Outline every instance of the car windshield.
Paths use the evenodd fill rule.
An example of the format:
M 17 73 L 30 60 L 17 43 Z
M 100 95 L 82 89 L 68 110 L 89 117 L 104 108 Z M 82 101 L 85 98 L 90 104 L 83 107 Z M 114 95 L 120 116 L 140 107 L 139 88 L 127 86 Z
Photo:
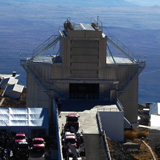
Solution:
M 66 145 L 68 143 L 75 144 L 75 142 L 76 144 L 75 139 L 66 139 L 65 143 L 66 141 Z
M 37 140 L 36 140 L 32 143 L 37 144 L 43 144 L 43 141 Z
M 15 139 L 25 139 L 25 136 L 16 136 Z
M 23 149 L 28 149 L 28 145 L 26 144 L 20 144 L 18 147 L 18 148 Z
M 76 117 L 67 117 L 67 121 L 70 122 L 78 122 L 78 118 Z

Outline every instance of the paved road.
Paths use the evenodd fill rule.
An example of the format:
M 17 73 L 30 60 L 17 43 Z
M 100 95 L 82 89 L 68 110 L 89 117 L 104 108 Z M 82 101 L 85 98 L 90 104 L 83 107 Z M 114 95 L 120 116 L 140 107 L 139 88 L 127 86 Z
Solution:
M 30 156 L 28 160 L 45 160 L 45 154 L 37 153 L 30 153 Z
M 24 158 L 24 157 L 18 160 L 45 160 L 45 154 L 39 153 L 34 153 L 30 152 L 30 154 L 29 158 Z M 13 156 L 11 159 L 12 160 L 14 160 Z
M 85 145 L 86 155 L 86 159 L 89 160 L 107 160 L 107 156 L 105 148 L 103 139 L 101 135 L 97 134 L 84 134 L 83 136 Z

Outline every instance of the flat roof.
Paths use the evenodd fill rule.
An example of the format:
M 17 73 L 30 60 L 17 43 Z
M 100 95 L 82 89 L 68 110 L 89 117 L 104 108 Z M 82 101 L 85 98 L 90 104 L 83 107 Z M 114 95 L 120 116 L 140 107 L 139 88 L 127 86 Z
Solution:
M 0 127 L 10 126 L 39 126 L 48 127 L 48 108 L 0 108 Z
M 59 56 L 53 55 L 55 56 L 38 56 L 33 59 L 33 62 L 44 63 L 51 63 L 49 64 L 56 63 L 62 63 L 61 57 Z
M 20 94 L 23 90 L 24 86 L 19 84 L 15 84 L 7 86 L 7 88 L 5 92 L 9 91 L 13 91 L 20 92 Z
M 47 56 L 38 56 L 34 58 L 33 61 L 34 62 L 47 63 L 53 63 L 52 58 L 53 60 L 53 57 Z
M 6 78 L 2 79 L 2 80 L 0 84 L 3 85 L 10 84 L 14 84 L 18 83 L 18 79 L 17 79 L 14 77 L 8 77 L 10 78 Z
M 60 57 L 58 56 L 59 57 L 51 56 L 39 56 L 35 58 L 34 57 L 33 62 L 44 63 L 51 63 L 49 64 L 56 63 L 62 63 L 62 61 Z M 114 63 L 113 59 L 114 58 L 115 62 L 118 64 L 132 64 L 134 63 L 127 58 L 118 57 L 113 57 L 113 58 L 111 56 L 107 56 L 106 59 L 106 63 L 109 64 L 114 64 Z
M 107 56 L 106 59 L 106 63 L 109 64 L 114 64 L 114 61 L 115 59 L 115 63 L 120 64 L 132 64 L 134 63 L 127 58 L 118 57 L 113 57 L 113 58 L 111 56 Z M 114 58 L 114 60 L 112 59 Z
M 95 29 L 90 25 L 92 24 L 77 23 L 79 24 L 72 24 L 75 31 L 76 30 L 86 30 L 95 31 Z
M 11 74 L 0 74 L 0 78 L 9 78 L 14 76 Z M 16 79 L 19 75 L 20 77 L 20 74 L 16 74 L 15 77 Z

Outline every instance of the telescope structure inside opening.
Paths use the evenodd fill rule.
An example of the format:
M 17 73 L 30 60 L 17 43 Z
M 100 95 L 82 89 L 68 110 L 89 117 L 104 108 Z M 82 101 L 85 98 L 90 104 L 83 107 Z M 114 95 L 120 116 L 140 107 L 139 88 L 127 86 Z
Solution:
M 67 19 L 62 30 L 59 30 L 58 35 L 53 35 L 35 49 L 30 57 L 24 57 L 21 59 L 21 63 L 27 74 L 27 107 L 47 107 L 51 113 L 53 104 L 53 98 L 57 97 L 63 100 L 73 99 L 74 104 L 74 99 L 85 100 L 101 100 L 106 101 L 107 104 L 115 104 L 118 99 L 123 107 L 125 117 L 132 123 L 137 123 L 138 97 L 138 77 L 145 66 L 145 61 L 136 59 L 126 47 L 115 38 L 104 33 L 103 34 L 103 29 L 100 21 L 94 21 L 89 24 L 79 23 L 71 23 L 70 19 Z

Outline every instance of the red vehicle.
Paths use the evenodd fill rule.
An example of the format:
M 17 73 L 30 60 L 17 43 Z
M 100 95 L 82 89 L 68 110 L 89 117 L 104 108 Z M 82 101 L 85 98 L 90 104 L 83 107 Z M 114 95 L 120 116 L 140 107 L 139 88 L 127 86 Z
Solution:
M 77 114 L 68 114 L 70 115 L 66 116 L 66 122 L 65 129 L 67 130 L 71 130 L 71 126 L 72 127 L 77 131 L 78 131 L 80 124 L 78 120 L 79 119 L 79 115 Z
M 17 133 L 15 137 L 15 142 L 26 142 L 26 138 L 27 139 L 24 133 Z
M 64 143 L 66 144 L 64 145 L 68 145 L 69 142 L 71 145 L 76 147 L 77 146 L 76 141 L 76 137 L 72 135 L 68 136 L 66 136 L 65 139 Z
M 66 132 L 64 138 L 64 145 L 62 146 L 64 146 L 63 150 L 65 157 L 72 157 L 76 152 L 77 154 L 77 139 L 75 134 L 74 133 Z
M 73 133 L 69 132 L 65 132 L 64 140 L 64 144 L 65 146 L 69 144 L 67 143 L 69 143 L 74 146 L 77 147 L 77 142 L 76 135 Z
M 33 150 L 38 151 L 44 151 L 45 149 L 45 142 L 43 138 L 34 138 L 33 141 Z

